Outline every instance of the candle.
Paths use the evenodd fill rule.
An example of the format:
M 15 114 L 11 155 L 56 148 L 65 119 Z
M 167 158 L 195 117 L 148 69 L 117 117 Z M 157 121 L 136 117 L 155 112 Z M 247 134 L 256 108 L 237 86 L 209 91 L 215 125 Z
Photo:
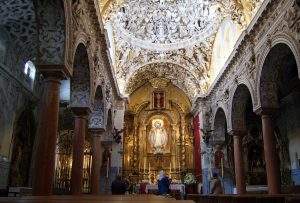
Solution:
M 171 179 L 171 177 L 172 167 L 171 169 L 172 165 L 172 162 L 170 162 L 170 170 L 169 175 Z
M 118 171 L 117 173 L 119 176 L 120 172 L 120 167 L 118 165 Z
M 210 169 L 209 167 L 210 173 L 210 177 L 213 177 L 212 170 L 212 162 L 210 160 Z
M 141 164 L 139 160 L 139 165 L 138 170 L 140 173 L 141 169 L 140 171 L 141 167 Z
M 146 159 L 144 157 L 144 173 L 145 175 L 146 165 Z
M 109 157 L 107 163 L 106 177 L 107 178 L 108 178 L 109 168 Z
M 150 173 L 150 161 L 149 163 L 149 175 Z

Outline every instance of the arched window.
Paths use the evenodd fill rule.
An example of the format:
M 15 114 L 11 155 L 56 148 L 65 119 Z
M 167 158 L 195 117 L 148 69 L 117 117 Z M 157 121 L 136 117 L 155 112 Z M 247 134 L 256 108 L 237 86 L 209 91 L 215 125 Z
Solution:
M 25 75 L 33 81 L 35 80 L 36 69 L 35 66 L 32 61 L 27 61 L 25 65 L 24 70 Z
M 229 18 L 225 18 L 222 22 L 216 35 L 215 41 L 214 41 L 212 57 L 211 63 L 212 77 L 211 76 L 212 81 L 211 82 L 215 79 L 220 72 L 234 49 L 235 44 L 237 41 L 241 33 L 241 31 L 237 24 Z

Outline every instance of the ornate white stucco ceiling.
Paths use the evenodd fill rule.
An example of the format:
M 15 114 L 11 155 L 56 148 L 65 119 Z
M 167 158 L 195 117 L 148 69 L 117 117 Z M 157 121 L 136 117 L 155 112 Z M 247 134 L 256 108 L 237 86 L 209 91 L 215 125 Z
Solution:
M 131 93 L 142 84 L 156 75 L 165 77 L 184 91 L 192 101 L 201 94 L 206 92 L 211 82 L 209 78 L 211 74 L 210 65 L 212 53 L 212 49 L 216 33 L 222 20 L 229 17 L 233 20 L 243 29 L 247 26 L 247 19 L 256 8 L 260 4 L 261 0 L 99 0 L 99 4 L 103 20 L 108 33 L 111 46 L 110 52 L 116 76 L 121 93 L 125 95 Z

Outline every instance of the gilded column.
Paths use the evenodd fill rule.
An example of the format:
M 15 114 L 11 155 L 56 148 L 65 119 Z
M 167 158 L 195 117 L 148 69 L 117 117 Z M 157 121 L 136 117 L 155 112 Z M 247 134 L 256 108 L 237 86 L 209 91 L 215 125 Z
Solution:
M 71 193 L 74 195 L 79 195 L 82 193 L 83 173 L 83 168 L 84 148 L 85 138 L 87 130 L 87 119 L 90 109 L 87 107 L 73 107 L 72 110 L 75 116 L 75 125 L 73 141 L 73 158 L 72 162 L 71 181 Z

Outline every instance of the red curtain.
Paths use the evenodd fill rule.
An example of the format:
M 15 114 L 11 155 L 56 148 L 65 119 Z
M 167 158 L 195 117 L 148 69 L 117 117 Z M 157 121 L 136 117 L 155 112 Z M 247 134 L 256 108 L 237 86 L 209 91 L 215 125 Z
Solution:
M 198 181 L 202 182 L 202 175 L 201 158 L 201 148 L 200 141 L 201 143 L 200 128 L 200 121 L 199 114 L 197 114 L 193 119 L 194 143 L 194 163 L 195 175 Z

